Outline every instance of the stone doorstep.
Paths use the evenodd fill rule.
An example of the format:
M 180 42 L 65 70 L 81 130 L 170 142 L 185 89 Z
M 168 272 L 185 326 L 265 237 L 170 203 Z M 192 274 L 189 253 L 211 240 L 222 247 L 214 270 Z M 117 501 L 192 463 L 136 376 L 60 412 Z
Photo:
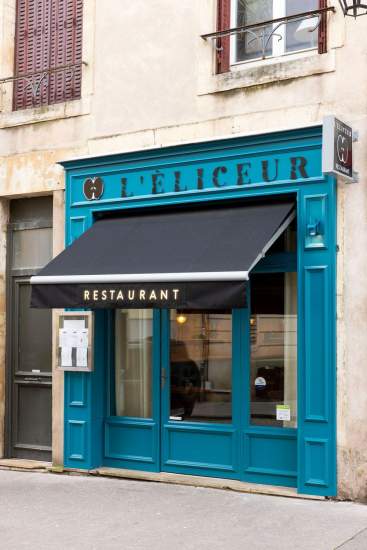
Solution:
M 325 497 L 309 495 L 298 494 L 296 489 L 283 487 L 248 483 L 234 480 L 177 474 L 162 472 L 157 473 L 103 467 L 91 470 L 86 470 L 70 468 L 65 468 L 62 466 L 53 466 L 51 462 L 39 461 L 13 458 L 15 459 L 0 459 L 0 469 L 5 470 L 46 472 L 62 474 L 72 474 L 102 476 L 106 477 L 158 482 L 180 485 L 219 489 L 254 494 L 259 494 L 311 500 L 325 500 Z
M 8 469 L 21 471 L 28 470 L 43 472 L 48 471 L 53 464 L 50 462 L 32 460 L 24 459 L 10 458 L 8 459 L 0 459 L 0 469 Z
M 234 480 L 177 474 L 162 472 L 157 473 L 153 472 L 147 472 L 104 467 L 86 471 L 85 470 L 70 468 L 63 468 L 58 466 L 49 468 L 49 471 L 53 473 L 63 473 L 100 476 L 115 478 L 129 479 L 141 481 L 149 481 L 180 485 L 227 490 L 246 493 L 267 495 L 310 500 L 327 500 L 323 497 L 314 495 L 308 495 L 298 494 L 296 489 L 283 487 L 248 483 Z

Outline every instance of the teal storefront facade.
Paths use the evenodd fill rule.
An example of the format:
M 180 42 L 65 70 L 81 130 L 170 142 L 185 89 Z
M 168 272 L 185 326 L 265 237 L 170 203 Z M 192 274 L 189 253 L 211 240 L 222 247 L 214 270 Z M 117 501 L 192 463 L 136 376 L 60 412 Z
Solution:
M 116 309 L 95 310 L 94 349 L 94 368 L 92 372 L 65 372 L 64 467 L 88 470 L 104 466 L 124 469 L 206 476 L 297 488 L 301 494 L 336 496 L 336 183 L 335 178 L 321 174 L 322 126 L 310 128 L 249 137 L 241 137 L 63 162 L 66 173 L 66 246 L 70 245 L 102 217 L 150 213 L 157 215 L 166 210 L 208 208 L 215 212 L 227 204 L 272 203 L 285 200 L 294 202 L 296 216 L 293 222 L 293 247 L 275 246 L 254 268 L 249 283 L 249 298 L 245 307 L 222 313 L 221 319 L 211 318 L 209 331 L 216 326 L 217 344 L 211 335 L 213 354 L 212 373 L 217 373 L 223 363 L 223 348 L 231 362 L 229 387 L 216 391 L 221 376 L 212 374 L 215 384 L 200 368 L 200 410 L 226 410 L 227 416 L 205 422 L 205 415 L 195 421 L 172 407 L 172 332 L 176 327 L 169 309 L 152 309 L 149 319 L 149 343 L 151 355 L 148 390 L 150 403 L 144 414 L 125 416 L 117 403 L 116 350 Z M 272 297 L 292 272 L 297 283 L 292 287 L 297 306 L 287 317 L 271 316 L 261 300 L 261 280 L 274 281 L 274 289 L 268 295 Z M 279 367 L 279 360 L 261 359 L 255 368 L 254 353 L 268 353 L 289 346 L 289 334 L 295 333 L 292 347 L 296 355 L 292 364 L 293 374 Z M 95 194 L 85 195 L 85 181 L 99 177 L 102 185 Z M 113 242 L 117 256 L 124 253 L 124 241 Z M 278 382 L 272 386 L 264 373 L 269 372 Z M 255 332 L 264 344 L 257 352 Z M 259 329 L 271 321 L 272 330 Z M 284 326 L 295 327 L 285 335 Z M 238 235 L 245 245 L 247 235 Z M 181 322 L 178 311 L 174 321 Z M 284 389 L 280 398 L 278 385 Z M 282 298 L 289 292 L 283 289 Z

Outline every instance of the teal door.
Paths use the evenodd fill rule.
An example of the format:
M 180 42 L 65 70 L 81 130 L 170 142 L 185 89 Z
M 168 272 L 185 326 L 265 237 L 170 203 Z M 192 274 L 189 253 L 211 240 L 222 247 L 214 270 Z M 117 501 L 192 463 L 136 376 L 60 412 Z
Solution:
M 178 312 L 174 310 L 116 310 L 114 326 L 114 361 L 111 369 L 109 414 L 105 422 L 104 465 L 126 468 L 234 478 L 240 477 L 241 451 L 241 429 L 244 425 L 248 407 L 246 400 L 246 361 L 249 337 L 247 309 L 234 311 L 210 312 Z
M 246 319 L 247 310 L 217 312 L 213 311 L 179 312 L 173 310 L 162 312 L 162 371 L 161 386 L 162 390 L 161 407 L 161 471 L 220 477 L 239 478 L 241 443 L 241 426 L 244 422 L 245 410 L 245 380 L 244 371 L 248 334 L 246 330 L 238 330 L 241 318 Z

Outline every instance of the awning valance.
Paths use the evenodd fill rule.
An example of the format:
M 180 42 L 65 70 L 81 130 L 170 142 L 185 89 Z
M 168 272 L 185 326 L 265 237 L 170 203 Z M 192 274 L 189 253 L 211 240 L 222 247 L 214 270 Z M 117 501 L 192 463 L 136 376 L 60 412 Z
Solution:
M 92 227 L 54 259 L 36 276 L 32 278 L 32 307 L 83 308 L 134 307 L 166 307 L 184 309 L 245 307 L 246 301 L 246 282 L 250 272 L 294 217 L 294 202 L 281 202 L 252 204 L 222 208 L 186 211 L 175 211 L 104 218 L 96 221 Z

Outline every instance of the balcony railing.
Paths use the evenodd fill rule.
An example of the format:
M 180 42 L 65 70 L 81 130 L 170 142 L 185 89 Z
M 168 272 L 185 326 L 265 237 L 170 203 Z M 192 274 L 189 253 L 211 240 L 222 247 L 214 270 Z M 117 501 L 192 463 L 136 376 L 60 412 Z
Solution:
M 29 90 L 31 91 L 32 98 L 35 102 L 40 94 L 41 87 L 48 88 L 50 75 L 61 73 L 71 72 L 71 78 L 73 78 L 76 69 L 81 67 L 83 65 L 88 65 L 85 61 L 72 64 L 62 65 L 29 73 L 20 74 L 13 76 L 4 78 L 0 78 L 0 98 L 6 94 L 4 87 L 6 84 L 15 83 L 24 81 L 25 85 L 22 91 L 25 93 Z M 2 110 L 0 104 L 0 111 Z
M 324 16 L 329 12 L 336 12 L 335 7 L 331 6 L 280 18 L 265 21 L 249 25 L 236 27 L 201 35 L 202 40 L 212 40 L 216 44 L 216 49 L 220 51 L 222 48 L 220 42 L 222 38 L 234 35 L 243 36 L 247 34 L 251 35 L 250 42 L 258 42 L 260 51 L 262 52 L 262 57 L 265 58 L 268 47 L 273 37 L 277 37 L 279 41 L 283 39 L 283 35 L 277 32 L 281 26 L 291 22 L 303 21 L 309 19 L 317 19 L 317 23 L 313 27 L 312 31 L 316 30 L 320 25 Z

